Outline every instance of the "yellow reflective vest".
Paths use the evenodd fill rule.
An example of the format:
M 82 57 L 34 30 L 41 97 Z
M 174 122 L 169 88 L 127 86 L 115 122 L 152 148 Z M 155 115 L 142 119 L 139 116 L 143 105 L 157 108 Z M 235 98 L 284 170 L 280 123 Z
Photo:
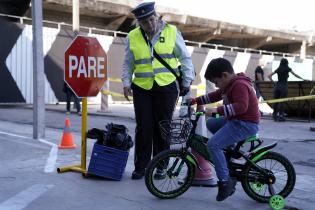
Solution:
M 150 90 L 152 88 L 154 80 L 156 81 L 159 86 L 164 86 L 170 84 L 176 80 L 175 76 L 163 65 L 155 58 L 151 58 L 151 53 L 147 44 L 141 32 L 140 27 L 138 27 L 129 33 L 129 41 L 130 49 L 134 56 L 134 77 L 132 82 L 138 86 L 146 90 Z M 161 32 L 159 39 L 153 46 L 155 50 L 160 56 L 163 59 L 177 72 L 179 73 L 178 66 L 178 61 L 175 57 L 173 52 L 176 40 L 177 31 L 176 27 L 172 25 L 166 24 L 164 28 Z

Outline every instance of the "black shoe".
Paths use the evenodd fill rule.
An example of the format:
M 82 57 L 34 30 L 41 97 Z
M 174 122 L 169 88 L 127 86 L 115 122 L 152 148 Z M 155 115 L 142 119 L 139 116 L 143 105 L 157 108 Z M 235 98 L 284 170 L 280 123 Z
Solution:
M 134 170 L 132 173 L 132 177 L 130 177 L 134 180 L 142 179 L 145 174 L 146 173 L 142 170 Z
M 167 173 L 166 169 L 157 169 L 155 174 L 154 175 L 154 179 L 157 180 L 161 180 L 166 178 Z
M 285 122 L 286 120 L 283 116 L 279 116 L 278 119 L 279 122 Z
M 226 199 L 226 198 L 230 196 L 235 192 L 235 188 L 237 181 L 236 179 L 230 178 L 229 181 L 218 181 L 218 193 L 216 199 L 218 201 L 222 201 Z

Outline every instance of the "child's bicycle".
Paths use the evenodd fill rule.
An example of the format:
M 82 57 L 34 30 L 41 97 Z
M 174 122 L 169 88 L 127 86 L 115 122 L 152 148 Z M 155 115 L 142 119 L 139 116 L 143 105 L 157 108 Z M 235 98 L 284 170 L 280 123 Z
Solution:
M 175 149 L 165 150 L 154 157 L 148 165 L 145 176 L 145 182 L 148 189 L 152 194 L 159 198 L 166 199 L 174 198 L 184 193 L 191 186 L 195 173 L 195 167 L 199 168 L 198 163 L 191 151 L 192 149 L 202 156 L 212 164 L 211 156 L 208 152 L 206 144 L 208 139 L 199 135 L 195 134 L 197 123 L 200 116 L 204 115 L 204 112 L 197 112 L 186 119 L 176 119 L 171 121 L 160 121 L 161 132 L 164 138 L 172 144 L 178 144 L 182 145 Z M 271 151 L 277 144 L 276 142 L 265 146 L 261 146 L 262 142 L 256 135 L 238 142 L 234 148 L 229 148 L 225 150 L 225 154 L 230 172 L 231 177 L 235 178 L 241 183 L 244 190 L 249 197 L 259 202 L 268 202 L 273 195 L 276 199 L 274 202 L 278 203 L 279 198 L 285 198 L 291 193 L 295 185 L 296 177 L 295 171 L 293 166 L 289 160 L 281 154 Z M 243 163 L 238 162 L 234 160 L 243 160 Z M 189 105 L 188 110 L 192 109 Z

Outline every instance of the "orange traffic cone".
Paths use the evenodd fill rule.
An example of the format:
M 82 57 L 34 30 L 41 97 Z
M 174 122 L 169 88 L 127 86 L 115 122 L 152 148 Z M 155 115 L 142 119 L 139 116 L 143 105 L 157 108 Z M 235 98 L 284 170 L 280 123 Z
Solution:
M 74 140 L 72 133 L 71 134 L 70 122 L 69 118 L 66 118 L 65 123 L 65 125 L 62 138 L 61 140 L 61 144 L 59 144 L 58 148 L 63 149 L 71 149 L 76 148 L 76 146 L 73 142 L 73 138 Z

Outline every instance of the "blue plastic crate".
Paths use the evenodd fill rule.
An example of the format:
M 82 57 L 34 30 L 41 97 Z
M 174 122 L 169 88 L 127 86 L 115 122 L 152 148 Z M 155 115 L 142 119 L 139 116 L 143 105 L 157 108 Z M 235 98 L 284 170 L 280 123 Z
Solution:
M 88 169 L 88 173 L 91 174 L 115 180 L 121 180 L 125 169 L 128 158 L 129 153 L 126 151 L 119 150 L 114 148 L 108 147 L 101 145 L 99 145 L 95 143 L 93 149 Z

